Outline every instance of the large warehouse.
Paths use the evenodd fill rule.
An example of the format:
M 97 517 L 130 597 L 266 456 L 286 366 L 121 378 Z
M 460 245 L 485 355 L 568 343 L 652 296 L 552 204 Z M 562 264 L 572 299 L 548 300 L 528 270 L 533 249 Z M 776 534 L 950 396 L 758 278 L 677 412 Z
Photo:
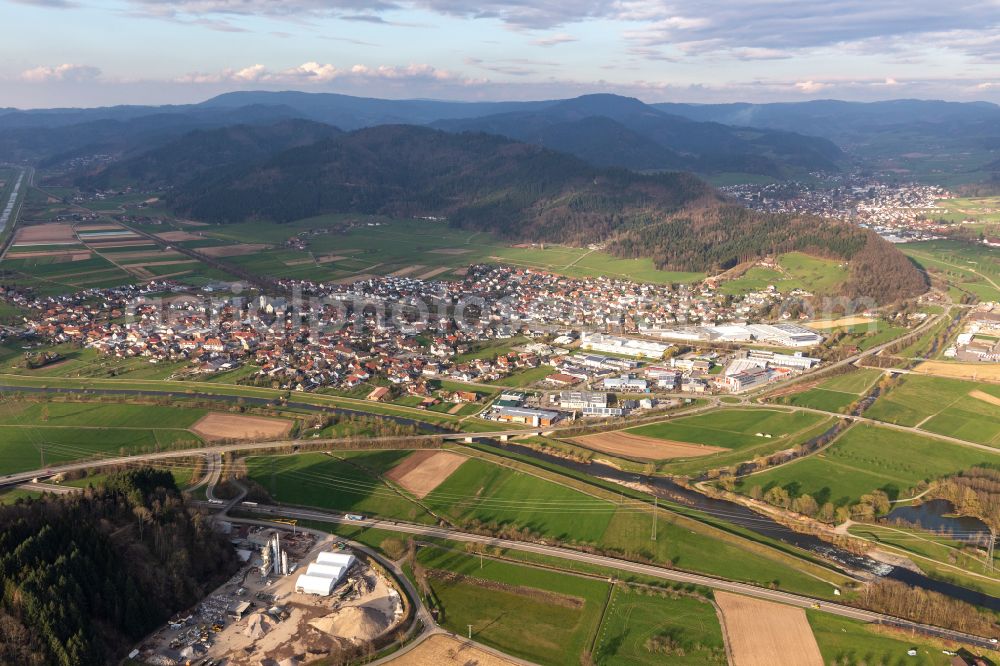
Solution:
M 354 556 L 348 553 L 324 551 L 317 556 L 316 562 L 310 564 L 305 572 L 299 576 L 296 582 L 295 591 L 299 593 L 329 596 L 336 585 L 355 561 Z

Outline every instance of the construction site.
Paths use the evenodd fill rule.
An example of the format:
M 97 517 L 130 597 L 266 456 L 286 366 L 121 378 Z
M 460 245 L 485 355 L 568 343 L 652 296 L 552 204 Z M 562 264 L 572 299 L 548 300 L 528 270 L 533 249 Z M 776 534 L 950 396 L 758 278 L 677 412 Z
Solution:
M 134 650 L 131 656 L 136 662 L 158 666 L 290 666 L 327 658 L 353 658 L 372 654 L 383 641 L 390 640 L 406 623 L 408 605 L 397 584 L 364 554 L 353 552 L 345 543 L 330 536 L 321 537 L 309 532 L 296 532 L 233 524 L 229 535 L 245 567 L 194 608 L 176 616 Z

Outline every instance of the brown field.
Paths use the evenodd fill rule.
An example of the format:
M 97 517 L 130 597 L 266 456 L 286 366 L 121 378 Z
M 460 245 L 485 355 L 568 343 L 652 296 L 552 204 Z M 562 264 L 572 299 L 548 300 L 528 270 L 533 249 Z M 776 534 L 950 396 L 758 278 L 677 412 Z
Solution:
M 111 256 L 116 260 L 123 260 L 140 259 L 159 258 L 166 259 L 184 257 L 181 253 L 173 251 L 164 251 L 152 249 L 151 250 L 135 251 L 115 253 Z
M 450 636 L 438 634 L 429 637 L 405 653 L 387 662 L 389 666 L 513 666 L 521 662 L 511 661 L 486 651 L 472 643 Z
M 467 253 L 472 251 L 468 249 L 456 248 L 440 248 L 438 249 L 429 250 L 428 252 L 433 254 L 452 255 L 459 255 Z
M 145 262 L 136 265 L 143 266 L 167 266 L 171 265 L 199 263 L 198 260 L 186 258 L 182 259 L 154 262 Z M 125 268 L 131 268 L 133 265 L 129 265 Z
M 122 230 L 123 228 L 117 224 L 108 224 L 89 224 L 79 225 L 76 227 L 77 231 L 85 232 L 94 231 Z
M 146 240 L 116 240 L 104 242 L 97 240 L 91 240 L 87 243 L 89 247 L 97 250 L 106 249 L 126 247 L 138 247 L 143 246 L 153 248 L 158 247 L 150 241 Z
M 877 320 L 871 318 L 858 316 L 851 316 L 838 319 L 830 320 L 819 320 L 806 323 L 805 326 L 812 329 L 821 329 L 851 326 L 861 324 L 866 324 L 873 323 Z
M 159 238 L 165 241 L 176 242 L 194 240 L 204 240 L 203 236 L 184 231 L 170 231 L 154 235 Z
M 952 378 L 994 382 L 1000 382 L 1000 363 L 956 363 L 940 361 L 926 361 L 917 365 L 911 372 L 917 373 Z
M 276 438 L 286 435 L 292 427 L 292 421 L 281 419 L 212 412 L 199 419 L 190 429 L 207 441 L 215 441 L 225 439 L 257 439 Z
M 317 258 L 317 263 L 327 263 L 334 262 L 348 258 L 343 255 L 327 255 Z
M 725 592 L 717 591 L 714 597 L 722 612 L 726 636 L 733 655 L 733 666 L 770 666 L 774 664 L 794 664 L 798 666 L 823 666 L 824 662 L 804 610 L 802 609 Z
M 92 253 L 88 250 L 55 250 L 51 251 L 23 252 L 12 252 L 8 254 L 8 258 L 15 259 L 45 257 L 57 257 L 64 258 L 65 261 L 79 261 L 89 259 Z
M 150 279 L 154 276 L 152 273 L 141 266 L 126 266 L 125 268 L 131 273 L 136 276 L 143 279 Z
M 177 223 L 181 224 L 181 225 L 198 227 L 209 226 L 208 223 L 190 220 L 177 220 Z
M 705 445 L 653 438 L 618 431 L 616 432 L 601 433 L 574 438 L 574 441 L 588 448 L 615 455 L 652 460 L 706 456 L 714 453 L 727 451 L 730 449 Z
M 1000 407 L 1000 398 L 979 390 L 974 390 L 968 394 L 969 396 L 995 406 Z
M 282 262 L 287 266 L 295 266 L 300 265 L 311 264 L 315 263 L 314 259 L 307 257 L 308 258 L 303 258 L 286 261 Z
M 430 280 L 438 275 L 448 271 L 450 267 L 439 267 L 426 272 L 418 276 L 418 279 L 423 280 Z
M 378 277 L 372 274 L 359 274 L 355 275 L 349 276 L 335 280 L 334 281 L 335 284 L 350 284 L 359 281 L 369 280 Z
M 73 226 L 67 223 L 46 223 L 40 225 L 24 226 L 19 229 L 14 240 L 14 245 L 32 243 L 36 244 L 61 243 L 76 241 Z
M 397 277 L 402 277 L 418 271 L 426 267 L 422 265 L 411 265 L 393 272 L 391 275 Z
M 239 256 L 253 254 L 270 246 L 263 244 L 235 244 L 201 248 L 196 251 L 211 257 L 224 257 Z
M 466 460 L 464 456 L 446 451 L 430 450 L 419 450 L 407 456 L 404 460 L 389 471 L 386 476 L 419 498 L 423 498 L 444 481 Z

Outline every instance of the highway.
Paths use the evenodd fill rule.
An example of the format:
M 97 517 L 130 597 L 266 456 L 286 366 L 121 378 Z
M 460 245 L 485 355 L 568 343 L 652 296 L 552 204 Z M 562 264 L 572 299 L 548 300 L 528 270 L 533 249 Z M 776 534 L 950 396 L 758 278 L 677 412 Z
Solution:
M 892 616 L 792 593 L 704 575 L 685 572 L 654 565 L 637 563 L 602 555 L 596 555 L 561 547 L 482 536 L 452 529 L 403 522 L 372 519 L 349 520 L 338 514 L 316 510 L 269 506 L 243 506 L 239 510 L 251 513 L 354 526 L 361 526 L 417 536 L 445 539 L 458 542 L 479 544 L 514 551 L 530 553 L 683 583 L 688 583 L 808 609 L 812 609 L 864 622 L 882 624 L 983 648 L 996 649 L 989 637 L 981 637 L 914 622 Z M 203 503 L 204 507 L 212 509 L 219 506 Z

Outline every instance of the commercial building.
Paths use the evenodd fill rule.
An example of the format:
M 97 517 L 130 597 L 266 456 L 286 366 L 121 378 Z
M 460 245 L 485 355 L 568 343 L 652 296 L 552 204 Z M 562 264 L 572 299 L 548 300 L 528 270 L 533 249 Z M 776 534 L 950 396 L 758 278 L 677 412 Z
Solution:
M 501 407 L 495 410 L 494 415 L 495 420 L 503 422 L 525 424 L 533 427 L 540 426 L 548 426 L 555 422 L 558 417 L 558 413 L 550 411 L 532 409 L 520 407 Z
M 599 333 L 584 333 L 581 338 L 581 348 L 595 351 L 655 359 L 660 359 L 670 347 L 670 345 L 657 342 L 607 335 Z
M 629 375 L 622 375 L 619 377 L 607 378 L 603 380 L 603 387 L 609 391 L 622 392 L 648 392 L 648 384 L 647 380 L 635 378 Z
M 305 572 L 299 575 L 294 590 L 299 593 L 329 596 L 336 585 L 355 561 L 354 556 L 349 553 L 325 551 L 318 554 L 315 562 L 310 564 Z
M 749 390 L 753 388 L 767 384 L 770 379 L 770 375 L 769 371 L 763 368 L 754 368 L 736 374 L 725 376 L 725 383 L 731 392 L 738 393 Z

